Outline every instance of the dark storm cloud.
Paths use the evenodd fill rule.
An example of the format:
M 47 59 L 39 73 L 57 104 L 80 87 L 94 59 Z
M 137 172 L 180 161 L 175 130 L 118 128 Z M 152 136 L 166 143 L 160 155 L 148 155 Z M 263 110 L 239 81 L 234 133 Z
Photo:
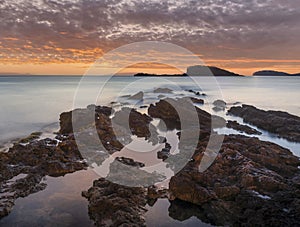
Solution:
M 240 57 L 257 58 L 296 58 L 300 49 L 298 38 L 300 34 L 300 2 L 289 0 L 206 0 L 201 1 L 191 0 L 187 1 L 171 0 L 167 1 L 149 0 L 137 0 L 133 1 L 119 0 L 0 0 L 0 56 L 3 61 L 11 59 L 20 60 L 38 58 L 42 61 L 48 61 L 55 56 L 58 60 L 71 61 L 94 61 L 95 57 L 91 53 L 96 47 L 106 51 L 121 45 L 136 41 L 151 40 L 168 41 L 182 45 L 197 53 L 213 58 L 236 58 Z M 84 49 L 89 53 L 88 57 L 83 53 Z M 102 54 L 97 48 L 96 54 Z

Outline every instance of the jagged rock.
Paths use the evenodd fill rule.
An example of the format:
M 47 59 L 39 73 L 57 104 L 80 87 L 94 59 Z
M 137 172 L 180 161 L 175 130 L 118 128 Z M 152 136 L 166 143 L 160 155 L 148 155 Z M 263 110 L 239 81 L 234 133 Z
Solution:
M 46 184 L 42 182 L 42 178 L 47 175 L 50 176 L 60 176 L 80 170 L 84 169 L 88 166 L 82 160 L 81 155 L 78 150 L 74 140 L 66 140 L 60 143 L 56 146 L 57 141 L 49 139 L 37 140 L 33 140 L 27 144 L 17 143 L 6 153 L 0 153 L 0 199 L 1 203 L 0 210 L 0 218 L 9 214 L 12 209 L 16 199 L 20 197 L 25 197 L 33 193 L 37 192 L 46 188 Z
M 143 163 L 139 162 L 132 160 L 134 159 L 123 157 L 118 157 L 114 160 L 116 160 L 126 165 L 137 167 L 143 167 L 146 165 Z
M 261 135 L 262 133 L 257 130 L 246 125 L 239 124 L 237 121 L 228 121 L 226 125 L 228 127 L 226 128 L 231 128 L 237 130 L 237 131 L 246 133 L 250 135 Z
M 192 97 L 190 98 L 193 103 L 198 104 L 204 104 L 204 100 L 202 99 L 200 99 Z
M 199 149 L 195 153 L 193 157 L 194 162 L 189 162 L 186 167 L 173 177 L 171 179 L 169 187 L 172 197 L 195 204 L 204 209 L 207 216 L 214 217 L 213 224 L 220 225 L 246 225 L 251 223 L 253 225 L 268 225 L 275 224 L 275 219 L 278 225 L 288 224 L 293 225 L 299 221 L 299 204 L 294 202 L 300 199 L 299 188 L 299 179 L 300 171 L 298 167 L 300 164 L 299 158 L 295 157 L 290 151 L 275 144 L 261 141 L 256 138 L 251 138 L 238 135 L 226 136 L 220 152 L 212 165 L 204 172 L 199 172 L 199 164 L 203 157 L 203 149 L 200 148 L 206 147 L 207 141 L 199 142 Z M 286 213 L 284 207 L 289 207 L 291 213 Z M 267 216 L 262 215 L 267 212 Z
M 165 88 L 158 88 L 156 89 L 152 92 L 157 93 L 170 93 L 168 94 L 173 93 L 172 89 L 166 88 Z
M 256 107 L 248 105 L 243 105 L 240 107 L 232 107 L 228 112 L 229 114 L 243 118 L 244 122 L 254 125 L 259 128 L 278 135 L 279 137 L 284 138 L 290 141 L 295 142 L 300 142 L 300 117 L 290 114 L 286 112 L 278 111 L 266 111 L 258 109 Z
M 101 178 L 93 182 L 93 186 L 87 191 L 81 194 L 88 199 L 89 203 L 88 207 L 90 216 L 95 222 L 97 226 L 141 226 L 145 226 L 145 222 L 144 215 L 146 211 L 145 207 L 147 203 L 147 190 L 142 187 L 129 187 L 116 184 L 112 183 L 108 181 L 103 178 Z
M 139 92 L 129 97 L 128 99 L 135 100 L 143 100 L 144 94 L 142 91 Z
M 181 124 L 184 123 L 188 126 L 191 125 L 191 129 L 196 124 L 195 120 L 199 120 L 200 125 L 202 131 L 211 131 L 212 127 L 222 127 L 226 125 L 226 121 L 222 118 L 217 116 L 213 116 L 205 111 L 198 108 L 193 105 L 191 101 L 187 102 L 188 98 L 182 98 L 177 100 L 169 98 L 161 100 L 154 105 L 152 103 L 148 109 L 148 113 L 151 117 L 155 118 L 159 118 L 163 120 L 166 125 L 168 129 L 181 129 Z M 180 119 L 179 113 L 183 117 Z
M 160 151 L 157 152 L 157 157 L 158 159 L 162 159 L 163 161 L 168 158 L 170 154 L 171 146 L 169 143 L 166 143 L 165 146 L 165 148 L 164 148 Z

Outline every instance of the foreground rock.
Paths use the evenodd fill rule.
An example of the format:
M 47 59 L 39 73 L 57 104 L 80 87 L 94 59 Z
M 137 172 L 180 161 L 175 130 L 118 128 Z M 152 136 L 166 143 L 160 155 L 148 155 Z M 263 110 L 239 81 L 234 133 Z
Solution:
M 209 222 L 215 225 L 227 225 L 231 226 L 250 225 L 271 225 L 279 226 L 286 225 L 290 226 L 297 225 L 300 220 L 300 171 L 298 167 L 300 164 L 299 158 L 294 156 L 290 151 L 272 143 L 259 141 L 257 138 L 252 138 L 241 136 L 226 136 L 221 149 L 214 163 L 204 172 L 199 172 L 198 166 L 203 156 L 203 150 L 199 149 L 194 155 L 193 160 L 180 172 L 170 179 L 170 192 L 174 198 L 198 205 L 200 210 L 202 210 Z M 206 146 L 207 140 L 199 144 L 200 148 Z
M 279 137 L 284 138 L 290 141 L 295 142 L 300 142 L 300 117 L 292 115 L 286 112 L 278 111 L 265 111 L 249 105 L 243 105 L 240 107 L 232 107 L 228 112 L 229 114 L 240 117 L 247 123 L 254 125 L 259 128 L 278 135 Z
M 95 222 L 96 226 L 145 226 L 145 221 L 143 217 L 146 211 L 145 207 L 147 203 L 147 190 L 142 187 L 128 187 L 115 184 L 105 180 L 103 177 L 98 180 L 94 181 L 93 186 L 87 192 L 83 192 L 82 195 L 88 199 L 89 203 L 89 213 L 91 217 Z
M 59 142 L 58 146 L 56 140 L 48 139 L 38 140 L 32 141 L 27 144 L 17 143 L 6 153 L 0 153 L 0 199 L 1 203 L 0 208 L 0 218 L 9 214 L 12 209 L 16 199 L 20 197 L 25 197 L 31 194 L 39 191 L 45 189 L 46 185 L 43 181 L 43 176 L 51 176 L 56 177 L 84 169 L 88 166 L 82 161 L 82 158 L 77 148 L 75 141 L 71 139 Z

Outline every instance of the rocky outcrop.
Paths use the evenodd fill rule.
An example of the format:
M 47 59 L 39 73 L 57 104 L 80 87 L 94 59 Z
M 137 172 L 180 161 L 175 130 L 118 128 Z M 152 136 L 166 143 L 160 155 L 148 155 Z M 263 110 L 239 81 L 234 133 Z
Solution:
M 240 124 L 236 121 L 228 121 L 226 125 L 227 128 L 231 128 L 240 132 L 245 133 L 249 135 L 260 135 L 263 134 L 259 131 L 246 125 L 242 124 Z
M 109 153 L 113 153 L 122 149 L 124 145 L 131 142 L 131 134 L 146 138 L 155 143 L 159 142 L 153 126 L 150 125 L 152 118 L 144 114 L 141 114 L 133 109 L 124 108 L 117 112 L 112 119 L 110 117 L 113 111 L 111 108 L 99 106 L 91 105 L 84 109 L 77 109 L 73 111 L 62 113 L 60 117 L 60 129 L 56 139 L 47 139 L 39 140 L 40 133 L 34 133 L 18 142 L 6 153 L 0 153 L 0 199 L 1 203 L 0 210 L 0 217 L 7 215 L 11 210 L 16 199 L 44 189 L 46 185 L 42 180 L 44 176 L 50 176 L 57 177 L 86 168 L 89 163 L 96 163 L 101 164 L 105 159 Z M 140 168 L 145 165 L 128 158 L 116 158 L 115 163 L 121 163 L 125 165 L 135 165 Z M 144 179 L 151 181 L 153 176 L 144 175 Z M 106 153 L 98 153 L 99 149 L 103 149 Z M 119 169 L 118 166 L 113 164 L 112 167 L 116 167 L 116 173 Z M 73 123 L 75 124 L 76 129 L 75 131 Z M 126 121 L 125 126 L 123 121 Z M 98 142 L 100 138 L 101 143 Z M 82 160 L 85 158 L 86 162 Z
M 154 105 L 152 103 L 148 109 L 148 113 L 151 117 L 155 118 L 159 118 L 163 120 L 166 125 L 168 129 L 181 129 L 181 124 L 184 123 L 192 128 L 195 126 L 195 120 L 198 120 L 201 126 L 201 130 L 206 133 L 212 131 L 212 128 L 221 127 L 227 125 L 224 119 L 220 117 L 211 115 L 205 111 L 193 105 L 193 101 L 189 98 L 185 98 L 177 99 L 166 98 L 166 99 L 161 100 Z
M 259 141 L 257 138 L 251 138 L 238 135 L 226 136 L 221 149 L 214 163 L 205 172 L 200 172 L 198 167 L 203 155 L 200 148 L 194 155 L 193 161 L 188 163 L 188 165 L 171 179 L 169 187 L 172 197 L 181 200 L 198 205 L 204 212 L 206 217 L 212 217 L 211 223 L 217 225 L 287 225 L 292 226 L 299 222 L 300 195 L 299 192 L 300 181 L 299 158 L 294 156 L 290 151 L 272 143 Z M 200 147 L 204 147 L 207 142 L 203 141 Z
M 286 139 L 293 142 L 300 142 L 300 117 L 292 115 L 286 112 L 278 111 L 267 111 L 259 109 L 253 106 L 247 105 L 243 105 L 240 107 L 232 107 L 228 112 L 229 114 L 243 118 L 244 122 L 254 125 L 259 128 L 275 134 L 282 138 Z

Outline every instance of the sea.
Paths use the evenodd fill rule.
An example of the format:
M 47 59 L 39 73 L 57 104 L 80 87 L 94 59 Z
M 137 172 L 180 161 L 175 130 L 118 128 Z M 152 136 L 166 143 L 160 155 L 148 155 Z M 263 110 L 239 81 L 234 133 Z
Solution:
M 147 106 L 163 97 L 180 97 L 187 96 L 205 99 L 205 104 L 201 107 L 210 113 L 241 122 L 242 119 L 226 115 L 226 111 L 232 106 L 247 104 L 266 110 L 276 110 L 285 111 L 300 117 L 300 77 L 204 77 L 148 77 L 116 76 L 112 77 L 106 76 L 29 76 L 0 76 L 0 151 L 5 153 L 13 143 L 33 132 L 43 132 L 44 137 L 51 137 L 59 128 L 59 114 L 77 108 L 83 108 L 90 104 L 113 106 L 123 101 L 123 105 L 134 107 L 141 112 L 146 110 L 141 106 Z M 48 186 L 45 190 L 17 200 L 12 213 L 8 216 L 0 220 L 0 226 L 92 226 L 93 224 L 88 215 L 88 202 L 81 196 L 81 192 L 88 189 L 94 180 L 98 177 L 96 173 L 90 170 L 86 170 L 56 178 L 48 177 L 44 179 Z M 153 207 L 149 206 L 146 215 L 146 225 L 151 226 L 211 226 L 192 215 L 184 220 L 177 220 L 169 214 L 169 201 L 161 198 Z M 262 131 L 262 135 L 258 137 L 262 140 L 274 142 L 291 150 L 295 155 L 300 157 L 300 144 L 288 142 L 287 140 L 278 138 L 270 133 Z M 227 109 L 216 113 L 213 109 L 213 102 L 218 99 L 223 100 L 227 103 Z M 124 99 L 133 94 L 143 91 L 144 100 L 137 102 L 132 100 L 124 103 Z M 170 88 L 173 92 L 169 94 L 152 93 L 157 88 Z M 219 133 L 232 134 L 238 134 L 237 131 L 225 129 L 219 129 Z

